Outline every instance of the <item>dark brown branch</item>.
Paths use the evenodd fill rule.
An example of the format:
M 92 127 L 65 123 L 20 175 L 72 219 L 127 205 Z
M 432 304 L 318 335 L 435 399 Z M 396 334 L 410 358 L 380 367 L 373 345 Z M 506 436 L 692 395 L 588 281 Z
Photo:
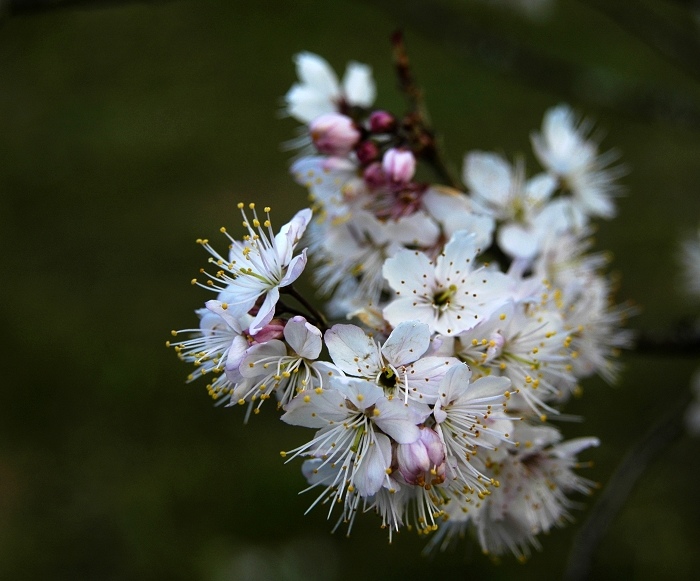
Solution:
M 442 146 L 430 124 L 429 116 L 420 87 L 416 83 L 411 70 L 406 48 L 401 31 L 396 31 L 391 38 L 393 50 L 394 63 L 400 89 L 406 97 L 409 104 L 409 111 L 402 121 L 402 127 L 415 155 L 430 165 L 445 184 L 457 189 L 462 189 L 461 183 L 455 176 L 444 156 Z

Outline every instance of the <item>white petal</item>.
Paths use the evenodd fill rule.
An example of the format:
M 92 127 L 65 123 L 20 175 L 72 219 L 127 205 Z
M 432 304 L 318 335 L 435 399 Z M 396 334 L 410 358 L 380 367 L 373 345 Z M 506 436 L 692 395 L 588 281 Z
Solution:
M 469 386 L 471 375 L 471 369 L 465 364 L 457 365 L 448 370 L 440 386 L 440 399 L 442 406 L 447 405 L 456 400 L 463 394 L 464 394 Z
M 227 377 L 231 382 L 235 383 L 241 380 L 243 377 L 239 369 L 249 347 L 248 341 L 241 335 L 239 335 L 234 338 L 228 353 L 227 359 L 225 365 L 225 372 Z
M 286 341 L 299 356 L 312 360 L 318 357 L 322 348 L 322 336 L 321 331 L 314 326 L 307 322 L 305 318 L 300 316 L 295 316 L 287 322 L 284 331 L 284 336 Z
M 489 376 L 480 378 L 469 385 L 469 387 L 464 397 L 471 401 L 487 398 L 502 398 L 504 393 L 511 387 L 511 381 L 506 377 Z
M 498 244 L 505 253 L 512 257 L 528 259 L 534 258 L 540 249 L 539 239 L 533 231 L 518 224 L 509 223 L 502 225 L 498 232 Z
M 499 155 L 486 152 L 475 151 L 467 154 L 465 158 L 463 174 L 464 182 L 474 193 L 494 206 L 501 208 L 506 206 L 510 196 L 512 177 L 512 170 L 510 164 Z
M 348 374 L 353 375 L 372 377 L 378 373 L 382 366 L 377 346 L 374 340 L 366 335 L 363 330 L 354 325 L 339 325 L 334 326 L 325 333 L 325 342 L 332 360 L 341 369 Z
M 414 361 L 424 354 L 430 344 L 430 331 L 427 324 L 416 321 L 408 321 L 398 325 L 392 332 L 387 340 L 384 344 L 381 350 L 383 355 L 392 365 L 396 366 L 405 365 Z
M 425 293 L 428 285 L 432 284 L 434 268 L 427 256 L 421 252 L 408 250 L 401 250 L 391 258 L 387 259 L 383 267 L 383 274 L 397 294 L 410 297 L 414 291 L 419 294 Z
M 408 297 L 397 299 L 388 304 L 383 310 L 383 317 L 393 326 L 398 326 L 401 322 L 418 320 L 417 321 L 427 324 L 431 332 L 435 332 L 436 322 L 436 312 L 432 305 L 425 302 L 418 302 L 413 298 Z
M 372 444 L 367 447 L 365 454 L 361 459 L 354 476 L 354 483 L 360 495 L 364 497 L 371 496 L 377 493 L 387 478 L 387 471 L 391 464 L 391 444 L 388 437 L 378 433 L 374 435 Z
M 336 74 L 325 59 L 316 54 L 308 52 L 302 52 L 295 55 L 294 59 L 299 79 L 305 84 L 310 85 L 320 92 L 329 95 L 333 95 L 338 93 L 339 84 Z
M 388 400 L 383 398 L 376 402 L 374 419 L 374 423 L 382 430 L 397 442 L 403 444 L 409 444 L 415 442 L 420 436 L 420 431 L 416 424 L 413 423 L 413 416 L 407 404 L 405 404 L 397 399 Z
M 526 192 L 527 197 L 531 202 L 542 203 L 550 198 L 556 189 L 558 182 L 557 178 L 551 174 L 547 173 L 541 173 L 527 181 L 526 188 Z
M 343 92 L 346 99 L 350 104 L 364 107 L 368 107 L 372 105 L 376 97 L 376 89 L 372 74 L 371 66 L 352 61 L 347 64 L 347 68 L 343 80 Z
M 454 234 L 445 247 L 444 253 L 437 258 L 435 269 L 435 279 L 447 287 L 451 284 L 459 285 L 464 276 L 473 270 L 474 264 L 474 260 L 477 254 L 476 241 L 476 236 L 463 230 L 460 230 Z
M 287 355 L 286 347 L 282 341 L 278 340 L 272 340 L 265 343 L 256 344 L 249 348 L 247 354 L 242 360 L 239 367 L 241 375 L 247 378 L 251 378 L 266 374 L 271 374 L 276 370 L 276 361 L 283 357 Z M 275 362 L 270 364 L 268 359 L 274 359 Z
M 343 394 L 345 398 L 351 402 L 356 409 L 360 410 L 364 410 L 374 405 L 380 400 L 384 400 L 384 392 L 380 387 L 373 383 L 364 379 L 354 378 L 331 378 L 331 386 L 339 392 Z
M 276 303 L 279 299 L 279 288 L 276 286 L 268 290 L 262 305 L 260 307 L 258 312 L 250 325 L 249 330 L 250 334 L 253 335 L 257 334 L 262 328 L 270 322 L 274 315 Z
M 301 274 L 305 268 L 307 261 L 306 248 L 300 254 L 292 258 L 287 268 L 287 271 L 279 284 L 280 287 L 286 286 L 294 282 Z
M 322 428 L 333 422 L 341 423 L 350 415 L 345 405 L 345 396 L 338 391 L 330 389 L 324 389 L 321 393 L 311 390 L 305 391 L 298 395 L 285 406 L 286 411 L 280 418 L 288 424 L 314 428 Z

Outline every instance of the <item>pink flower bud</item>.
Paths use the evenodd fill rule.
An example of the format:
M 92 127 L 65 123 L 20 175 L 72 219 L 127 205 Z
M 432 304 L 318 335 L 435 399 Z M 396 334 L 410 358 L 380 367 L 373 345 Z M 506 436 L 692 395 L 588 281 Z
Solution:
M 365 170 L 363 176 L 365 182 L 367 186 L 373 189 L 383 187 L 387 182 L 387 177 L 385 174 L 381 164 L 376 162 L 369 165 Z
M 279 339 L 283 337 L 285 324 L 283 320 L 279 319 L 273 319 L 251 338 L 257 343 L 264 343 L 274 339 Z
M 371 133 L 390 133 L 396 128 L 396 119 L 391 113 L 382 110 L 372 111 L 369 119 L 370 129 Z
M 391 181 L 397 184 L 404 184 L 409 182 L 415 173 L 416 165 L 416 160 L 411 151 L 403 149 L 391 148 L 384 155 L 382 162 L 384 171 Z
M 336 113 L 329 113 L 320 116 L 313 120 L 310 125 L 310 133 L 315 146 L 322 153 L 328 155 L 336 155 L 340 156 L 348 154 L 353 148 L 360 138 L 360 132 L 349 117 Z
M 368 141 L 370 140 L 359 143 L 355 150 L 358 159 L 363 166 L 376 160 L 380 155 L 379 149 L 373 141 Z
M 416 442 L 409 444 L 398 444 L 396 456 L 400 473 L 408 483 L 429 488 L 431 485 L 442 483 L 445 478 L 445 451 L 444 446 L 437 433 L 430 428 L 422 426 L 420 430 L 420 437 Z

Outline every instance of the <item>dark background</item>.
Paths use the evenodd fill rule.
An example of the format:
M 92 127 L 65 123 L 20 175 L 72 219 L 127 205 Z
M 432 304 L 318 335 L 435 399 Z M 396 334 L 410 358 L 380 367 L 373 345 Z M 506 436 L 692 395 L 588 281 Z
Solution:
M 297 463 L 283 464 L 278 451 L 300 445 L 311 433 L 281 424 L 271 406 L 244 427 L 242 409 L 214 408 L 202 384 L 184 384 L 189 368 L 164 346 L 171 329 L 196 325 L 195 309 L 211 296 L 188 283 L 207 259 L 195 238 L 216 237 L 219 226 L 238 227 L 237 201 L 271 205 L 276 228 L 306 203 L 306 194 L 288 175 L 289 154 L 279 144 L 295 135 L 296 122 L 279 118 L 281 97 L 295 80 L 292 56 L 303 49 L 323 54 L 341 74 L 350 59 L 372 64 L 379 89 L 378 105 L 402 111 L 391 67 L 389 35 L 402 26 L 415 72 L 456 169 L 470 148 L 525 155 L 535 171 L 528 139 L 548 107 L 566 101 L 601 127 L 602 150 L 617 149 L 628 170 L 617 219 L 600 225 L 597 247 L 614 252 L 613 268 L 621 277 L 619 300 L 634 299 L 643 310 L 630 324 L 658 337 L 700 308 L 681 293 L 677 241 L 697 228 L 700 217 L 700 50 L 697 5 L 683 1 L 540 0 L 541 11 L 520 9 L 515 1 L 264 1 L 59 2 L 0 2 L 0 199 L 2 374 L 0 397 L 0 579 L 63 580 L 406 579 L 423 578 L 560 578 L 575 533 L 588 511 L 576 511 L 577 523 L 541 538 L 544 549 L 523 566 L 508 555 L 495 566 L 470 542 L 430 559 L 419 556 L 424 541 L 405 531 L 389 545 L 375 515 L 360 515 L 350 540 L 341 531 L 332 536 L 323 509 L 302 515 L 315 496 L 297 494 L 305 485 Z M 594 578 L 690 579 L 700 567 L 699 443 L 683 436 L 652 463 L 595 552 Z M 698 357 L 627 354 L 624 380 L 612 388 L 595 379 L 584 383 L 584 397 L 566 408 L 587 421 L 561 425 L 567 437 L 598 435 L 604 444 L 584 456 L 596 462 L 585 474 L 604 485 L 624 455 L 687 387 Z

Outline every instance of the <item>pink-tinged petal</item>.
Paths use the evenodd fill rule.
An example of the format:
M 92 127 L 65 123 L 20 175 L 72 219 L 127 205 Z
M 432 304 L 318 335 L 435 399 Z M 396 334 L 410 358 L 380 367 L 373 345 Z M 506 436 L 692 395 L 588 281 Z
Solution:
M 225 372 L 228 379 L 233 383 L 240 381 L 243 377 L 239 369 L 249 347 L 249 343 L 244 336 L 240 335 L 234 338 L 230 347 L 225 365 Z
M 391 444 L 386 435 L 376 433 L 367 447 L 365 453 L 360 460 L 353 480 L 359 494 L 364 497 L 371 496 L 378 492 L 387 478 L 387 471 L 391 465 Z
M 299 356 L 312 360 L 318 357 L 322 348 L 322 335 L 319 329 L 307 322 L 305 318 L 300 316 L 295 316 L 287 322 L 284 331 L 284 336 L 286 341 Z
M 364 379 L 350 378 L 332 378 L 331 383 L 332 387 L 344 395 L 347 400 L 351 402 L 356 409 L 360 410 L 364 410 L 376 404 L 378 400 L 383 399 L 384 393 L 382 389 L 375 384 Z
M 274 246 L 281 265 L 285 265 L 289 263 L 292 258 L 294 248 L 301 238 L 313 214 L 309 208 L 298 211 L 293 218 L 287 223 L 283 225 L 278 233 L 274 238 Z
M 343 325 L 339 324 L 334 326 L 325 333 L 325 342 L 332 360 L 337 366 L 350 375 L 373 376 L 381 370 L 382 364 L 375 341 L 366 335 L 363 330 L 354 325 Z
M 408 321 L 398 325 L 392 332 L 383 346 L 381 350 L 383 355 L 392 365 L 396 366 L 405 365 L 414 361 L 424 354 L 430 344 L 430 331 L 427 324 L 417 321 Z
M 235 315 L 235 310 L 229 310 L 227 305 L 226 309 L 222 305 L 227 304 L 217 300 L 210 300 L 205 303 L 206 307 L 210 312 L 214 313 L 223 319 L 228 325 L 230 327 L 238 333 L 242 333 L 245 327 L 239 317 Z
M 446 406 L 460 398 L 465 393 L 470 384 L 471 372 L 470 368 L 465 364 L 461 364 L 453 367 L 447 372 L 439 388 L 441 406 Z
M 291 284 L 302 274 L 307 262 L 306 248 L 300 254 L 291 259 L 286 272 L 279 284 L 280 288 Z
M 429 291 L 430 286 L 433 282 L 433 266 L 428 257 L 421 252 L 408 250 L 401 250 L 392 257 L 387 259 L 383 267 L 383 275 L 399 296 L 404 297 L 412 297 L 416 294 L 421 295 Z
M 270 367 L 275 368 L 278 360 L 287 355 L 286 347 L 282 341 L 277 340 L 273 340 L 265 343 L 256 344 L 249 348 L 245 356 L 240 363 L 240 372 L 243 377 L 250 378 L 265 374 L 270 374 Z M 269 363 L 268 359 L 273 359 L 275 362 Z
M 251 323 L 249 329 L 250 335 L 255 335 L 272 320 L 275 312 L 275 308 L 276 304 L 279 299 L 279 287 L 274 287 L 269 289 L 262 304 L 259 309 L 255 317 Z
M 412 414 L 409 408 L 409 404 L 405 404 L 397 399 L 389 400 L 382 398 L 375 405 L 374 414 L 372 418 L 375 424 L 385 433 L 398 443 L 403 444 L 409 444 L 416 441 L 420 436 L 420 431 L 416 424 L 412 423 Z
M 305 391 L 299 394 L 285 406 L 285 412 L 281 417 L 282 421 L 289 424 L 312 428 L 322 428 L 333 423 L 342 423 L 350 414 L 345 404 L 345 395 L 335 390 L 325 389 L 318 393 L 314 390 Z

